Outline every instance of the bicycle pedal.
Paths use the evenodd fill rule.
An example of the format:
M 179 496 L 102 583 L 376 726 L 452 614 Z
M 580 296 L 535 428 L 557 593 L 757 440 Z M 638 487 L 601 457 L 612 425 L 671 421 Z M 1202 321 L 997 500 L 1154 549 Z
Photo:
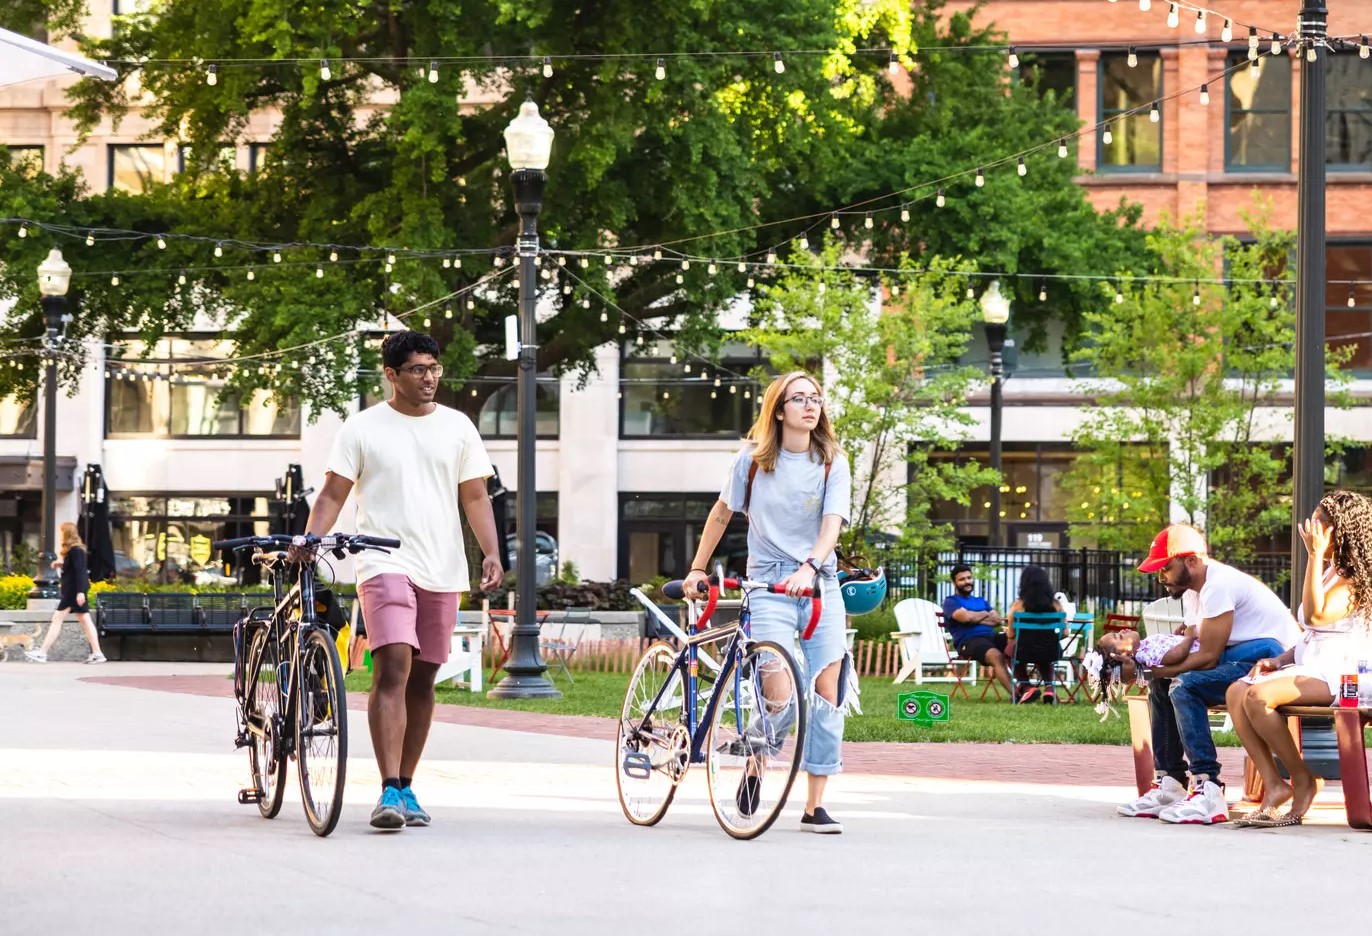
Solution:
M 237 798 L 239 803 L 243 805 L 255 804 L 261 801 L 263 797 L 261 792 L 254 788 L 246 788 L 238 791 Z
M 626 752 L 623 761 L 623 770 L 626 776 L 635 779 L 650 779 L 652 771 L 652 762 L 648 755 L 638 752 Z

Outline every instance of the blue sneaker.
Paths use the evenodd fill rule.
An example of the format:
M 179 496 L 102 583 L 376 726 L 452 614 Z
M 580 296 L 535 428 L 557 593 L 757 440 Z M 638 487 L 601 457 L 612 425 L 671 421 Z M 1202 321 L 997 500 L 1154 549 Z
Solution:
M 406 815 L 405 804 L 400 791 L 392 787 L 387 787 L 380 798 L 371 816 L 370 825 L 376 828 L 386 830 L 402 830 L 406 824 Z
M 400 796 L 402 800 L 406 826 L 427 826 L 431 820 L 430 815 L 421 808 L 411 787 L 405 787 L 400 790 Z

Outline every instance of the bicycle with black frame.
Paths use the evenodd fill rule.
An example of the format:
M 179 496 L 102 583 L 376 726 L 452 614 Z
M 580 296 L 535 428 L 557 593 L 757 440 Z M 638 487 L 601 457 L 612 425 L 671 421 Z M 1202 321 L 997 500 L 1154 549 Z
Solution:
M 340 819 L 346 775 L 347 743 L 347 714 L 343 670 L 329 623 L 336 605 L 331 591 L 317 587 L 314 563 L 289 561 L 287 549 L 294 546 L 310 551 L 323 550 L 339 558 L 370 549 L 385 552 L 400 546 L 399 540 L 348 534 L 294 537 L 278 534 L 221 540 L 212 544 L 213 548 L 227 550 L 254 549 L 252 558 L 273 580 L 273 606 L 254 608 L 234 626 L 234 689 L 238 707 L 237 748 L 248 747 L 252 786 L 238 792 L 240 804 L 256 803 L 263 818 L 275 818 L 282 805 L 288 760 L 296 760 L 305 815 L 314 834 L 327 837 Z
M 806 729 L 806 694 L 801 673 L 789 649 L 773 642 L 752 640 L 750 630 L 749 594 L 759 590 L 783 594 L 784 585 L 725 577 L 719 564 L 704 596 L 705 606 L 698 616 L 693 595 L 684 595 L 682 580 L 665 583 L 661 591 L 670 598 L 685 600 L 696 631 L 679 647 L 665 640 L 652 644 L 638 662 L 626 692 L 618 728 L 615 770 L 621 808 L 629 822 L 649 827 L 662 820 L 691 764 L 705 764 L 712 809 L 721 827 L 735 839 L 752 839 L 764 833 L 782 812 L 801 762 Z M 738 620 L 721 626 L 708 626 L 724 588 L 742 592 Z M 802 636 L 809 640 L 822 613 L 822 597 L 806 588 L 799 598 L 811 598 L 811 616 Z M 699 651 L 706 645 L 723 646 L 718 662 Z

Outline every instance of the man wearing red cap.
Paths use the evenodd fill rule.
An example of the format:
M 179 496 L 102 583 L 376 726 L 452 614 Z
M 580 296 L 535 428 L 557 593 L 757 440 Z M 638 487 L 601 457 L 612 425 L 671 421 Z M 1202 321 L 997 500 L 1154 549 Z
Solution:
M 1220 766 L 1210 729 L 1207 708 L 1222 704 L 1228 687 L 1249 672 L 1256 661 L 1292 646 L 1300 635 L 1294 619 L 1279 597 L 1254 577 L 1209 557 L 1204 537 L 1196 528 L 1178 523 L 1160 531 L 1139 571 L 1155 574 L 1170 597 L 1180 600 L 1189 590 L 1198 593 L 1196 621 L 1188 621 L 1186 640 L 1178 647 L 1179 661 L 1153 668 L 1149 674 L 1152 741 L 1157 779 L 1152 789 L 1137 800 L 1118 808 L 1121 815 L 1186 824 L 1212 824 L 1228 820 L 1227 804 L 1219 777 Z M 1188 763 L 1191 777 L 1189 791 L 1186 785 Z

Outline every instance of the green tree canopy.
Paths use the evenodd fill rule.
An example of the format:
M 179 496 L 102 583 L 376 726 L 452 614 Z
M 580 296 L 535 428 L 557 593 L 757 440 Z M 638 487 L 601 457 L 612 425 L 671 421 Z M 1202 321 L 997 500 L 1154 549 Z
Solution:
M 73 89 L 74 115 L 86 130 L 139 106 L 157 122 L 156 136 L 189 146 L 188 171 L 142 195 L 88 195 L 72 175 L 26 177 L 0 159 L 0 214 L 71 225 L 193 235 L 205 241 L 99 239 L 94 247 L 60 241 L 77 272 L 137 270 L 114 287 L 106 275 L 82 277 L 76 336 L 184 330 L 199 308 L 218 309 L 244 354 L 271 352 L 354 328 L 450 294 L 494 270 L 490 253 L 444 269 L 438 251 L 508 247 L 516 232 L 501 133 L 527 94 L 557 131 L 542 221 L 546 247 L 559 250 L 664 246 L 699 256 L 760 258 L 775 244 L 785 261 L 797 233 L 827 222 L 827 210 L 919 186 L 1076 131 L 1076 113 L 1011 76 L 1000 53 L 983 48 L 1000 38 L 934 0 L 913 10 L 905 0 L 690 0 L 651 7 L 627 1 L 531 0 L 299 3 L 292 0 L 160 0 L 145 14 L 120 17 L 112 37 L 82 43 L 91 56 L 121 62 L 122 83 L 81 82 Z M 859 212 L 842 219 L 851 254 L 888 264 L 967 255 L 986 271 L 1074 273 L 1133 268 L 1144 248 L 1134 212 L 1096 213 L 1073 182 L 1074 164 L 1050 147 L 1021 179 L 1011 166 L 989 171 L 985 189 L 950 181 L 946 209 L 934 209 L 930 186 L 872 203 L 877 223 L 866 229 Z M 538 344 L 541 369 L 588 367 L 593 347 L 649 329 L 674 332 L 691 347 L 710 343 L 718 311 L 746 288 L 744 272 L 664 262 L 592 266 L 548 283 Z M 446 344 L 450 383 L 514 373 L 501 353 L 503 317 L 514 308 L 512 277 L 457 304 L 453 319 L 434 317 L 432 330 Z M 275 371 L 244 367 L 233 378 L 242 387 L 267 384 L 325 406 L 340 406 L 355 394 L 356 342 L 321 350 L 313 367 L 294 359 Z M 32 270 L 56 238 L 39 232 L 7 245 L 0 297 L 20 300 L 9 329 L 28 335 L 39 331 Z M 244 140 L 251 114 L 279 112 L 266 172 L 226 171 L 214 158 L 219 146 Z M 346 249 L 336 265 L 319 248 L 289 247 L 280 265 L 232 242 L 290 245 L 311 242 L 435 252 L 428 260 L 399 256 L 394 268 Z M 1039 326 L 1050 309 L 1072 321 L 1098 296 L 1055 282 L 1049 304 L 1027 301 L 1038 283 L 1022 279 L 1016 287 L 1025 319 Z M 25 0 L 0 14 L 7 25 L 26 27 L 45 17 L 54 33 L 71 32 L 77 0 Z M 31 389 L 32 372 L 0 371 L 0 393 Z M 715 54 L 773 49 L 793 56 L 779 75 L 770 55 Z M 892 77 L 887 66 L 886 47 L 907 67 Z M 664 79 L 654 77 L 656 54 L 668 55 Z M 216 239 L 228 243 L 223 259 L 209 253 Z M 250 282 L 241 270 L 247 263 L 263 264 Z M 901 223 L 898 208 L 909 200 L 912 220 Z M 439 61 L 438 82 L 428 81 L 429 61 Z

